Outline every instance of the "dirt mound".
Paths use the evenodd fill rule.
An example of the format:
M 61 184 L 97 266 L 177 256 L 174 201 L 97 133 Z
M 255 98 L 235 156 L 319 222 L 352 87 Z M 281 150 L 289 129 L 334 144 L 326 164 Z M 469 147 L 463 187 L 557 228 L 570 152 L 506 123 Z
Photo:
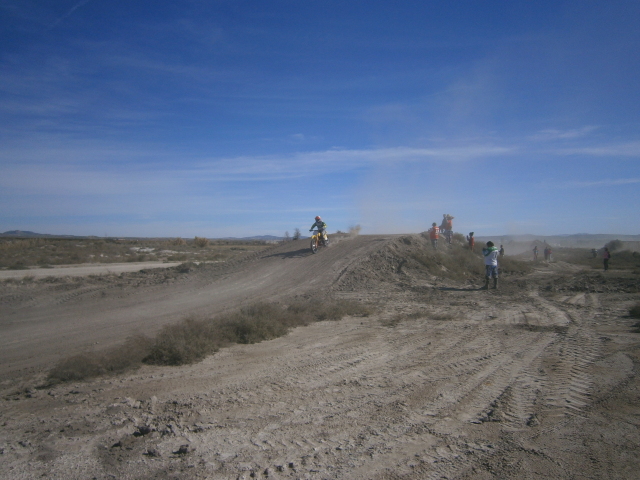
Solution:
M 403 288 L 409 285 L 462 284 L 473 283 L 482 280 L 484 275 L 483 259 L 478 250 L 472 253 L 463 242 L 455 239 L 450 246 L 441 241 L 437 250 L 433 248 L 429 239 L 425 234 L 399 236 L 387 242 L 378 250 L 358 260 L 339 279 L 335 288 L 341 290 Z M 501 275 L 522 274 L 529 272 L 531 267 L 522 262 L 504 257 L 499 260 Z

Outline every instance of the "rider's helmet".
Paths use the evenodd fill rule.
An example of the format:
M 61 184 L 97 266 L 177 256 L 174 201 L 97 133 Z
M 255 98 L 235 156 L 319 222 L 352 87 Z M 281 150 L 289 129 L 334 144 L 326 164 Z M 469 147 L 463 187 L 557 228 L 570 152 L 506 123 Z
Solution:
M 321 217 L 320 216 L 316 216 L 315 219 L 317 221 L 321 221 Z

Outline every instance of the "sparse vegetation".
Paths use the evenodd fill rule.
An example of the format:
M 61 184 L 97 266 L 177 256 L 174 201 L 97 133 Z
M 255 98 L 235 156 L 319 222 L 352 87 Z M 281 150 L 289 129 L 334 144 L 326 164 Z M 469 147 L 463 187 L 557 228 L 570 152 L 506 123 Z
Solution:
M 198 237 L 197 235 L 194 239 L 194 245 L 200 248 L 203 248 L 209 246 L 210 242 L 208 238 L 202 237 Z
M 207 319 L 187 318 L 178 323 L 164 326 L 154 339 L 139 336 L 130 338 L 124 345 L 101 352 L 85 353 L 62 360 L 49 373 L 48 379 L 50 383 L 77 381 L 101 375 L 118 373 L 139 367 L 143 363 L 162 365 L 181 365 L 199 361 L 223 347 L 234 343 L 251 344 L 283 336 L 292 328 L 305 325 L 315 321 L 336 320 L 348 315 L 356 315 L 367 316 L 374 312 L 372 307 L 356 302 L 344 300 L 333 301 L 296 301 L 285 307 L 276 304 L 264 303 L 253 304 L 231 313 Z
M 0 268 L 19 270 L 25 270 L 31 267 L 49 267 L 63 265 L 90 263 L 115 263 L 157 261 L 219 261 L 239 256 L 240 246 L 248 253 L 266 248 L 267 243 L 260 241 L 224 240 L 211 240 L 203 238 L 196 244 L 195 240 L 187 242 L 183 239 L 120 239 L 87 237 L 89 238 L 32 238 L 26 239 L 0 238 Z
M 135 336 L 130 338 L 122 345 L 100 352 L 84 353 L 72 356 L 61 361 L 49 372 L 48 379 L 51 384 L 65 382 L 78 381 L 106 374 L 116 374 L 139 367 L 142 363 L 143 358 L 147 355 L 152 341 L 145 336 Z

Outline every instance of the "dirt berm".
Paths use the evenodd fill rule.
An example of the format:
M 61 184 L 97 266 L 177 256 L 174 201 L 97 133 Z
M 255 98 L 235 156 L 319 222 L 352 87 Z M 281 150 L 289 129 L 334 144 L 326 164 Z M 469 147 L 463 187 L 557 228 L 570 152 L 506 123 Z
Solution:
M 457 245 L 435 254 L 424 236 L 337 237 L 332 245 L 312 256 L 305 241 L 285 243 L 238 262 L 55 282 L 45 280 L 3 283 L 0 292 L 0 426 L 0 477 L 10 479 L 50 478 L 71 479 L 232 479 L 245 478 L 373 479 L 636 478 L 640 467 L 639 342 L 637 320 L 628 316 L 629 307 L 638 302 L 638 274 L 630 270 L 611 270 L 605 274 L 568 263 L 539 264 L 530 270 L 505 258 L 500 290 L 480 291 L 482 261 Z M 81 351 L 118 344 L 135 331 L 149 335 L 189 314 L 210 315 L 257 301 L 286 302 L 308 298 L 346 298 L 375 305 L 375 315 L 320 322 L 294 329 L 287 336 L 257 344 L 230 346 L 196 364 L 178 367 L 144 366 L 134 373 L 42 388 L 46 371 L 56 360 Z

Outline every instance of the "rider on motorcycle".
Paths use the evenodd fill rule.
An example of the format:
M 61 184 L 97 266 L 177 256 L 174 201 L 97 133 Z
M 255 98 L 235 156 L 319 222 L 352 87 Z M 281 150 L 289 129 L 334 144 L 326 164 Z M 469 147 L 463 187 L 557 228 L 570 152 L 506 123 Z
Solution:
M 315 218 L 315 222 L 311 227 L 309 231 L 313 231 L 314 227 L 318 230 L 319 234 L 321 234 L 321 238 L 325 241 L 327 240 L 326 232 L 325 231 L 327 227 L 326 223 L 323 222 L 320 216 L 316 216 Z

